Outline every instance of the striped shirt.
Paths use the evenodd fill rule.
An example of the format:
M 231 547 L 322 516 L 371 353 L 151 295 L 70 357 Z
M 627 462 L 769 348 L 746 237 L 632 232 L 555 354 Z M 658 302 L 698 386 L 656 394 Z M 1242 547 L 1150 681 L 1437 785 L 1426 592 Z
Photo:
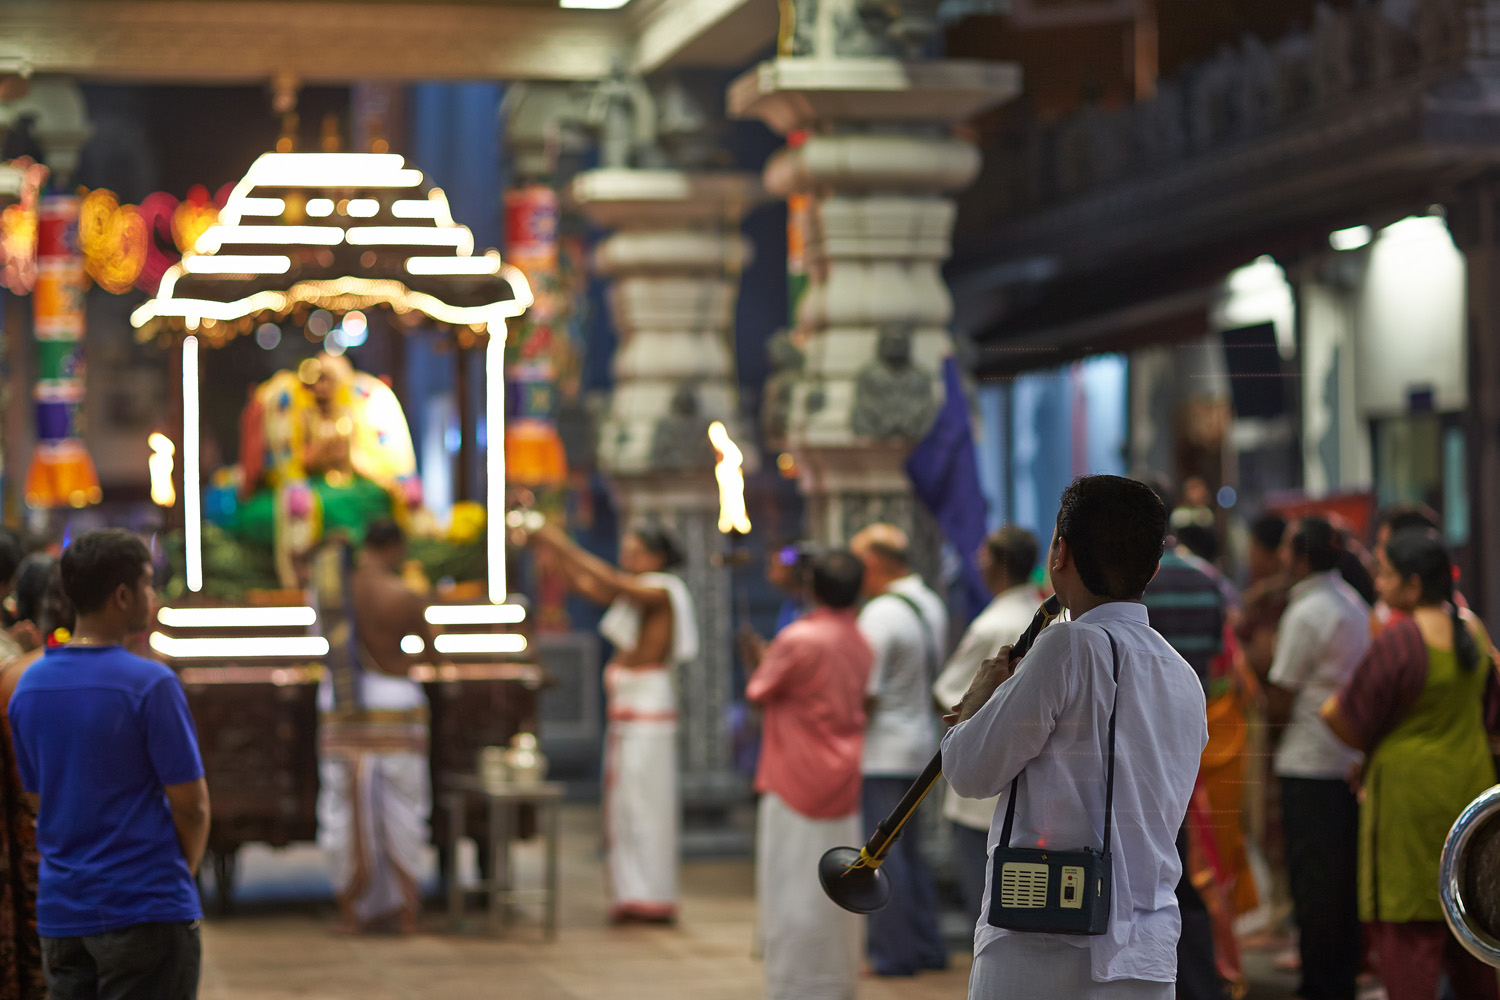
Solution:
M 1145 591 L 1142 600 L 1148 611 L 1150 624 L 1192 668 L 1207 688 L 1212 661 L 1223 651 L 1226 599 L 1219 582 L 1202 561 L 1174 547 L 1169 547 L 1163 554 L 1158 572 Z

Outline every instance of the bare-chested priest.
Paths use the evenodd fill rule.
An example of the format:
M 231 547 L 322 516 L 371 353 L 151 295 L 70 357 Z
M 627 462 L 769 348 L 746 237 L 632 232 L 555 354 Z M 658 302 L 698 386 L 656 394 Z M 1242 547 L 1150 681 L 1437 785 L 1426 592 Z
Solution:
M 673 922 L 677 913 L 678 815 L 676 739 L 677 713 L 673 666 L 697 658 L 698 638 L 694 608 L 688 587 L 672 570 L 681 563 L 680 547 L 665 529 L 646 525 L 636 527 L 623 538 L 618 569 L 578 547 L 558 527 L 546 524 L 531 537 L 539 546 L 557 555 L 557 562 L 577 592 L 608 607 L 599 632 L 614 645 L 614 655 L 605 672 L 608 726 L 604 781 L 604 804 L 611 920 Z
M 330 546 L 314 558 L 314 582 L 323 632 L 331 644 L 320 692 L 318 840 L 331 859 L 343 930 L 353 933 L 393 922 L 401 932 L 415 931 L 419 909 L 418 866 L 427 837 L 431 795 L 428 765 L 428 709 L 422 686 L 410 677 L 409 670 L 419 658 L 401 649 L 405 635 L 421 636 L 429 659 L 436 657 L 425 615 L 426 601 L 403 582 L 400 575 L 406 552 L 401 528 L 388 519 L 370 524 L 363 545 L 349 566 L 340 547 Z

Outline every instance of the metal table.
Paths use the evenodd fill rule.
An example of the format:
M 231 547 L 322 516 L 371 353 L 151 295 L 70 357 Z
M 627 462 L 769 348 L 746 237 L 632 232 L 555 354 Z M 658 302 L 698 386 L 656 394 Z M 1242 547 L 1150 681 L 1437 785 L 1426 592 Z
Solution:
M 559 810 L 564 788 L 559 783 L 517 784 L 486 786 L 473 774 L 452 774 L 445 776 L 443 800 L 449 815 L 447 846 L 451 857 L 456 859 L 459 841 L 464 837 L 468 802 L 477 799 L 488 808 L 487 838 L 475 837 L 477 850 L 490 853 L 490 877 L 469 888 L 461 885 L 455 870 L 448 880 L 448 915 L 456 928 L 462 921 L 466 895 L 481 893 L 487 896 L 487 926 L 490 934 L 498 934 L 508 924 L 511 904 L 541 902 L 544 907 L 543 929 L 548 940 L 556 937 L 558 893 L 558 863 Z M 516 889 L 510 855 L 520 807 L 534 806 L 540 831 L 546 839 L 545 881 L 541 889 Z

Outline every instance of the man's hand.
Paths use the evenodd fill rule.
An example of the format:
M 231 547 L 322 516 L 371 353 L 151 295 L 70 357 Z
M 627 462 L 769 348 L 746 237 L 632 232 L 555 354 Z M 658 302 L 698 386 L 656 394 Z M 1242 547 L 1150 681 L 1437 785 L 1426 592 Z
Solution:
M 1005 645 L 996 656 L 983 662 L 959 705 L 955 706 L 955 713 L 944 717 L 945 721 L 955 724 L 965 721 L 978 712 L 998 688 L 1013 675 L 1015 663 L 1012 659 L 1012 645 Z

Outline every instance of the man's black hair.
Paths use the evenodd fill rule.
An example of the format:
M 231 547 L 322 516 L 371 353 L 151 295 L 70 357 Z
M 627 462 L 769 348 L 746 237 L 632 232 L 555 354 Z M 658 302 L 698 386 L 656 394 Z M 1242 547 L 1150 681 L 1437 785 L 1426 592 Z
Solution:
M 1253 521 L 1249 528 L 1251 537 L 1261 546 L 1273 552 L 1279 549 L 1285 537 L 1287 525 L 1286 519 L 1274 513 L 1267 513 L 1260 516 Z
M 876 541 L 872 541 L 865 543 L 868 550 L 895 566 L 905 568 L 910 568 L 910 554 L 907 548 L 894 546 L 884 542 Z
M 1117 476 L 1093 475 L 1076 478 L 1061 494 L 1056 532 L 1068 543 L 1083 584 L 1096 596 L 1122 600 L 1138 600 L 1156 572 L 1163 552 L 1167 528 L 1167 509 L 1159 496 L 1145 483 Z
M 986 543 L 989 559 L 993 565 L 1004 570 L 1007 578 L 1013 586 L 1029 579 L 1036 566 L 1039 548 L 1037 539 L 1031 532 L 1017 525 L 1006 525 L 988 536 Z
M 1391 534 L 1408 529 L 1424 529 L 1441 532 L 1440 516 L 1431 508 L 1423 504 L 1413 503 L 1396 503 L 1382 510 L 1379 515 L 1378 525 L 1388 528 Z
M 1319 516 L 1305 516 L 1298 521 L 1290 539 L 1292 558 L 1305 557 L 1311 572 L 1317 573 L 1331 571 L 1339 566 L 1343 550 L 1337 531 L 1327 519 Z
M 818 603 L 836 609 L 850 608 L 859 600 L 864 572 L 863 563 L 848 550 L 840 548 L 827 551 L 815 557 L 812 563 L 811 584 L 813 595 Z
M 404 543 L 405 537 L 400 527 L 393 519 L 387 518 L 374 520 L 368 527 L 364 537 L 364 547 L 371 549 L 387 549 Z
M 678 567 L 683 561 L 682 549 L 674 534 L 663 525 L 653 522 L 647 522 L 638 525 L 632 529 L 632 533 L 649 553 L 662 559 L 662 569 L 669 570 Z
M 24 551 L 21 539 L 18 533 L 7 527 L 0 527 L 0 586 L 10 584 L 14 579 L 24 556 Z
M 151 562 L 150 552 L 138 536 L 124 529 L 99 529 L 86 532 L 71 542 L 63 552 L 60 560 L 63 590 L 79 614 L 88 614 L 101 609 L 120 586 L 135 587 Z

